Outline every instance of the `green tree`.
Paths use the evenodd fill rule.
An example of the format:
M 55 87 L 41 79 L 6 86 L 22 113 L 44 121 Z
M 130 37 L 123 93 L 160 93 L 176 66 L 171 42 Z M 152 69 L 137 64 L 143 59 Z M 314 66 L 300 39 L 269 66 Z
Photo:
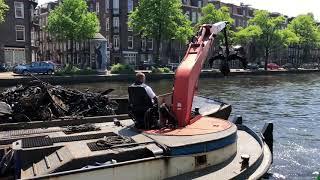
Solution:
M 229 8 L 224 6 L 219 9 L 216 9 L 214 5 L 210 3 L 209 3 L 201 9 L 202 13 L 202 17 L 200 18 L 199 22 L 196 27 L 197 28 L 203 24 L 213 24 L 222 21 L 226 21 L 230 24 L 227 26 L 228 32 L 228 36 L 230 43 L 232 42 L 234 31 L 230 28 L 233 23 L 234 23 L 234 19 L 230 17 Z M 220 35 L 218 35 L 219 40 L 222 40 L 223 36 L 222 34 Z
M 48 18 L 48 24 L 47 28 L 48 32 L 54 36 L 58 40 L 71 40 L 71 45 L 70 49 L 72 50 L 71 57 L 71 63 L 73 63 L 73 52 L 74 42 L 89 39 L 94 37 L 96 33 L 98 33 L 100 28 L 98 19 L 95 13 L 88 12 L 88 7 L 85 0 L 63 0 L 60 5 L 53 10 L 50 14 Z
M 299 41 L 299 38 L 289 29 L 284 29 L 282 28 L 285 22 L 285 18 L 282 16 L 275 17 L 271 17 L 267 11 L 261 10 L 257 10 L 259 11 L 255 11 L 254 16 L 249 22 L 249 26 L 245 28 L 241 28 L 238 32 L 235 33 L 235 40 L 240 43 L 249 42 L 254 40 L 257 45 L 263 48 L 265 56 L 265 70 L 267 70 L 267 66 L 270 53 L 277 48 L 279 48 Z
M 4 0 L 0 0 L 0 23 L 4 22 L 5 14 L 9 9 L 8 5 L 5 4 Z
M 303 60 L 307 60 L 310 50 L 313 46 L 319 46 L 320 44 L 320 33 L 319 28 L 316 23 L 313 17 L 313 14 L 308 14 L 306 15 L 300 15 L 293 19 L 288 26 L 288 30 L 289 29 L 296 34 L 299 38 L 299 44 L 303 46 Z
M 209 4 L 205 6 L 201 9 L 202 13 L 202 17 L 200 19 L 198 25 L 207 24 L 213 24 L 222 21 L 226 21 L 230 23 L 228 24 L 232 24 L 234 23 L 234 19 L 230 17 L 229 8 L 224 6 L 219 9 L 216 9 L 214 5 L 210 3 Z
M 164 40 L 176 39 L 182 42 L 186 42 L 193 34 L 193 30 L 191 26 L 191 23 L 182 12 L 181 5 L 182 7 L 181 0 L 140 0 L 137 8 L 130 14 L 129 19 L 129 26 L 133 28 L 133 30 L 142 36 L 150 38 L 154 38 L 156 42 L 156 64 L 158 64 L 160 59 L 160 43 Z

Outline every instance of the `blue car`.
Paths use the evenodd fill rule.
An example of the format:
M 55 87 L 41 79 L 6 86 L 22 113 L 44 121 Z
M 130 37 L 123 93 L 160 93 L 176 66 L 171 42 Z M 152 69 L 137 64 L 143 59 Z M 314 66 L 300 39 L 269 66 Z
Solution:
M 18 65 L 14 67 L 13 72 L 17 74 L 21 74 L 26 75 L 30 73 L 36 73 L 51 74 L 53 73 L 55 68 L 54 69 L 54 64 L 53 64 L 49 62 L 33 62 L 30 64 L 22 65 Z

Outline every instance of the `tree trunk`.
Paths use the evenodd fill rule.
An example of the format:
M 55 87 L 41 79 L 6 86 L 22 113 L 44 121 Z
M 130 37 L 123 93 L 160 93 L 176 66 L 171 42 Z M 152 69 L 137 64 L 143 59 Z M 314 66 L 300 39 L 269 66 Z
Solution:
M 267 66 L 269 57 L 269 49 L 270 48 L 266 47 L 265 52 L 265 65 L 264 69 L 267 70 Z
M 156 54 L 155 63 L 157 67 L 160 65 L 160 52 L 161 36 L 161 23 L 159 23 L 158 33 L 157 36 L 156 40 L 157 42 L 156 41 L 157 45 Z
M 74 41 L 72 38 L 70 44 L 71 48 L 70 46 L 71 52 L 71 63 L 69 64 L 74 65 Z

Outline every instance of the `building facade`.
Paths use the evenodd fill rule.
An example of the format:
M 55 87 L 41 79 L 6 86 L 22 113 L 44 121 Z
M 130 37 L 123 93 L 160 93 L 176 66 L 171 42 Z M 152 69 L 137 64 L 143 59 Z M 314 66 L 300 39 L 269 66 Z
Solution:
M 106 39 L 108 46 L 108 64 L 110 65 L 118 63 L 129 64 L 138 68 L 145 64 L 153 65 L 155 54 L 156 54 L 157 44 L 154 39 L 141 37 L 128 26 L 128 18 L 131 12 L 138 6 L 139 0 L 86 0 L 89 10 L 96 13 L 100 22 L 100 34 Z M 36 11 L 38 15 L 38 29 L 35 28 L 34 38 L 35 49 L 32 58 L 38 60 L 49 60 L 64 64 L 71 58 L 70 41 L 58 42 L 45 31 L 50 11 L 58 5 L 58 1 L 48 3 L 39 7 Z M 248 5 L 242 3 L 236 5 L 215 0 L 182 0 L 182 11 L 190 21 L 195 25 L 201 17 L 201 8 L 209 3 L 213 3 L 217 10 L 224 6 L 229 7 L 230 15 L 234 20 L 233 28 L 240 27 L 246 27 L 251 17 L 252 19 L 255 10 Z M 188 45 L 172 39 L 160 42 L 160 56 L 161 64 L 167 65 L 179 63 L 183 58 Z M 73 63 L 78 64 L 82 66 L 90 64 L 84 62 L 91 62 L 94 57 L 94 49 L 88 40 L 84 42 L 78 42 L 74 45 L 75 49 L 74 53 L 76 57 Z M 250 45 L 246 48 L 248 59 L 255 59 L 255 47 Z M 240 62 L 232 62 L 230 66 L 236 68 L 240 66 Z M 278 14 L 272 12 L 272 16 L 277 16 Z
M 5 0 L 5 2 L 9 7 L 7 14 L 6 12 L 5 22 L 0 24 L 0 32 L 1 36 L 0 41 L 0 63 L 4 63 L 10 66 L 13 66 L 17 64 L 26 63 L 31 62 L 32 58 L 33 47 L 31 41 L 31 31 L 33 27 L 34 10 L 37 5 L 37 0 Z
M 104 36 L 107 41 L 109 53 L 108 54 L 109 64 L 123 63 L 138 67 L 144 64 L 153 64 L 156 51 L 156 42 L 151 38 L 145 38 L 141 37 L 128 26 L 128 18 L 130 14 L 138 4 L 139 0 L 87 0 L 89 11 L 97 13 L 100 23 L 100 34 Z M 57 42 L 44 30 L 47 24 L 49 12 L 57 6 L 59 1 L 43 4 L 37 9 L 37 13 L 39 28 L 37 33 L 35 33 L 35 42 L 39 42 L 38 51 L 35 56 L 37 60 L 50 60 L 63 63 L 70 55 L 70 42 Z M 186 45 L 172 40 L 162 42 L 160 48 L 161 56 L 161 60 L 163 64 L 180 62 L 186 50 Z M 201 9 L 207 2 L 207 0 L 182 0 L 182 9 L 185 14 L 194 24 L 197 23 L 201 15 Z M 86 59 L 91 58 L 92 47 L 89 47 L 91 43 L 76 43 L 76 51 L 80 52 L 79 58 Z M 76 60 L 76 64 L 84 60 Z

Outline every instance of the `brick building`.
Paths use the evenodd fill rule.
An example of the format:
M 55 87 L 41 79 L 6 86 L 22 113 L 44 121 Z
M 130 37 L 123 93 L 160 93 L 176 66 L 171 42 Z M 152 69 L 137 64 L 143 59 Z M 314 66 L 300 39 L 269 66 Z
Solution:
M 138 6 L 139 0 L 87 0 L 89 11 L 94 12 L 98 15 L 101 27 L 100 34 L 108 41 L 108 54 L 109 64 L 121 63 L 130 64 L 137 67 L 143 64 L 153 64 L 155 53 L 157 43 L 152 39 L 148 38 L 142 38 L 134 32 L 128 26 L 128 16 L 133 9 Z M 52 60 L 64 63 L 66 59 L 70 58 L 70 42 L 57 42 L 44 30 L 47 23 L 48 16 L 50 12 L 59 2 L 51 2 L 41 6 L 37 10 L 39 21 L 39 31 L 34 36 L 38 38 L 35 41 L 37 46 L 39 41 L 39 50 L 35 57 L 39 60 Z M 215 0 L 182 0 L 182 8 L 183 12 L 193 24 L 197 23 L 201 16 L 201 8 L 208 3 L 212 3 L 218 9 L 224 6 L 228 7 L 230 11 L 230 16 L 235 20 L 233 27 L 247 27 L 249 19 L 253 17 L 254 9 L 249 6 L 244 4 L 236 5 Z M 186 44 L 178 42 L 174 40 L 167 40 L 162 42 L 160 47 L 161 59 L 162 64 L 175 64 L 180 62 L 184 55 L 187 47 Z M 75 64 L 85 61 L 91 61 L 92 57 L 92 49 L 89 42 L 76 43 L 76 57 Z M 248 57 L 254 56 L 254 47 L 248 47 Z M 238 67 L 238 61 L 230 67 Z M 272 12 L 272 16 L 277 16 L 278 14 Z
M 156 45 L 153 39 L 140 37 L 128 27 L 128 17 L 130 13 L 138 4 L 138 0 L 87 0 L 89 11 L 97 13 L 100 23 L 100 33 L 106 38 L 108 45 L 110 64 L 121 63 L 132 64 L 130 65 L 138 66 L 144 63 L 152 64 L 155 53 Z M 39 21 L 39 27 L 38 37 L 35 42 L 39 41 L 39 51 L 36 56 L 36 59 L 41 60 L 45 59 L 63 62 L 64 59 L 69 56 L 68 49 L 70 42 L 57 42 L 44 30 L 46 26 L 49 13 L 58 3 L 58 1 L 41 5 L 37 10 Z M 178 62 L 181 60 L 185 52 L 186 45 L 172 40 L 161 43 L 161 55 L 163 63 Z M 201 15 L 201 7 L 207 4 L 207 0 L 182 0 L 183 5 L 182 10 L 193 23 L 197 22 Z M 90 43 L 82 42 L 84 43 L 77 43 L 75 48 L 81 52 L 88 52 L 76 58 L 83 58 L 87 59 L 90 58 Z
M 34 10 L 37 5 L 37 0 L 5 0 L 5 2 L 9 7 L 7 14 L 6 12 L 5 22 L 0 24 L 0 32 L 1 36 L 0 41 L 0 63 L 4 63 L 10 66 L 22 63 L 31 62 L 33 49 L 33 44 L 31 44 L 31 31 L 34 26 L 33 22 L 34 14 Z

